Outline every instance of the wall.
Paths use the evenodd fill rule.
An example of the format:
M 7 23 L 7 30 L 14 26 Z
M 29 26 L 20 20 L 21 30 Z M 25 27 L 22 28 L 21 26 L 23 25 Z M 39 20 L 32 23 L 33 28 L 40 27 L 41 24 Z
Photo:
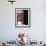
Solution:
M 17 36 L 18 33 L 22 31 L 23 31 L 30 34 L 31 36 L 30 35 L 31 39 L 39 41 L 44 40 L 42 41 L 46 40 L 46 35 L 45 37 L 46 33 L 46 20 L 45 22 L 46 18 L 46 15 L 45 10 L 46 12 L 45 6 L 45 2 L 44 4 L 45 0 L 44 1 L 42 0 L 16 0 L 16 4 L 15 2 L 13 5 L 9 2 L 7 1 L 9 0 L 0 0 L 0 41 L 5 40 L 5 41 L 10 40 L 15 40 Z M 16 28 L 15 25 L 15 8 L 31 8 L 31 27 L 29 28 Z

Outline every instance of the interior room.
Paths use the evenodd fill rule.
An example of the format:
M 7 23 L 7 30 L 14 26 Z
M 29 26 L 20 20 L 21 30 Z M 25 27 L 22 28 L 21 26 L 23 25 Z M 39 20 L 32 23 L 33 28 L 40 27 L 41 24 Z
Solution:
M 10 0 L 12 1 L 6 0 L 0 0 L 0 46 L 46 46 L 46 0 L 14 0 L 16 1 L 12 0 L 14 1 Z M 14 26 L 16 25 L 16 16 L 15 9 L 18 8 L 30 8 L 30 15 L 29 13 L 30 17 L 30 25 L 29 26 L 31 27 L 18 27 Z

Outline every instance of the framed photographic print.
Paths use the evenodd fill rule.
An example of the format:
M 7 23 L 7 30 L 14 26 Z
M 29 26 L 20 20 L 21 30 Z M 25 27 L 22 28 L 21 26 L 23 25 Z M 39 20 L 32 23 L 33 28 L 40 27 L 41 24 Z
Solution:
M 15 8 L 15 27 L 30 27 L 31 25 L 30 21 L 31 22 L 30 16 L 31 18 L 30 12 L 31 14 L 30 8 Z

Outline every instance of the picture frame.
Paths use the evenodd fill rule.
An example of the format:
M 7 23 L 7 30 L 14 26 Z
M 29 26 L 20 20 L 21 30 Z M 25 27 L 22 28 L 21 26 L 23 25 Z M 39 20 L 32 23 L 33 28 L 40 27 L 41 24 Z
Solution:
M 15 8 L 15 27 L 27 28 L 31 27 L 31 9 L 29 8 Z

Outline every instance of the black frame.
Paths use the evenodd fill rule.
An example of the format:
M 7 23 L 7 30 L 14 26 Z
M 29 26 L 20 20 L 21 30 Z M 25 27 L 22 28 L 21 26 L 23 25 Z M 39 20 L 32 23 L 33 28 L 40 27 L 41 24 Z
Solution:
M 31 9 L 29 8 L 15 8 L 15 27 L 22 28 L 27 28 L 31 27 Z M 17 23 L 16 19 L 17 21 L 16 13 L 16 9 L 28 10 L 29 14 L 28 12 L 28 25 L 26 26 L 17 26 L 16 21 Z

